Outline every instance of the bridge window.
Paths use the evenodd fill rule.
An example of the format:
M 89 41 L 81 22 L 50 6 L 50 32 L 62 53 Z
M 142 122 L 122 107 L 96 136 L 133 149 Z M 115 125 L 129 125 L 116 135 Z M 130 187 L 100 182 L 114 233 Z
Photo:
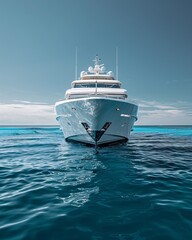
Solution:
M 100 83 L 95 84 L 97 83 L 82 84 L 84 83 L 76 83 L 74 86 L 74 88 L 97 88 L 95 87 L 100 88 L 120 88 L 120 85 L 118 84 L 108 84 L 102 83 L 104 84 Z

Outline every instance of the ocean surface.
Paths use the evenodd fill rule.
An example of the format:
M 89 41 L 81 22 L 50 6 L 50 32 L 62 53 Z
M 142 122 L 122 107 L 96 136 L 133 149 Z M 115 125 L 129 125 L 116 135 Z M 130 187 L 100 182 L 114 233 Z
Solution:
M 66 143 L 59 128 L 34 128 L 0 127 L 0 240 L 100 240 L 104 239 L 121 240 L 172 240 L 192 239 L 192 127 L 163 126 L 165 127 L 135 127 L 128 144 L 102 148 L 95 154 L 95 149 L 78 144 Z

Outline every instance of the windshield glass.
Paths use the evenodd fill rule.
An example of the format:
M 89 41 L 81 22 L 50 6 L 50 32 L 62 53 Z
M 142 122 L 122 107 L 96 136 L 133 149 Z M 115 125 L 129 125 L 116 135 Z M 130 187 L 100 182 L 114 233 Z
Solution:
M 106 84 L 96 83 L 98 84 L 94 83 L 90 83 L 86 84 L 76 83 L 74 86 L 74 88 L 96 88 L 94 87 L 101 88 L 120 88 L 120 85 L 118 84 Z

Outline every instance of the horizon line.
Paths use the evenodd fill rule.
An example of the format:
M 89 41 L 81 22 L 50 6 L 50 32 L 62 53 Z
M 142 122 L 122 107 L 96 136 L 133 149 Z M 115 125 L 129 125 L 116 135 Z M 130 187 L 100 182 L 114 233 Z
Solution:
M 47 125 L 45 124 L 41 125 L 35 124 L 19 124 L 13 125 L 9 124 L 11 125 L 0 125 L 0 127 L 56 127 L 60 128 L 60 125 L 47 124 Z M 192 128 L 192 125 L 190 124 L 164 124 L 158 125 L 160 124 L 154 125 L 156 124 L 146 124 L 142 125 L 134 125 L 134 127 L 156 127 L 175 126 L 175 127 L 178 126 L 191 126 Z

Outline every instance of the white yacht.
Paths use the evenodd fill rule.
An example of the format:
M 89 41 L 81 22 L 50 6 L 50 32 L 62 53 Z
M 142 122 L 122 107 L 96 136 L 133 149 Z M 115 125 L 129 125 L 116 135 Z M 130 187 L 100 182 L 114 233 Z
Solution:
M 66 141 L 78 142 L 94 146 L 101 146 L 127 142 L 130 136 L 130 133 L 134 124 L 137 119 L 138 106 L 127 101 L 127 91 L 121 88 L 121 82 L 115 79 L 112 71 L 106 72 L 104 64 L 99 63 L 100 59 L 97 55 L 94 61 L 95 63 L 94 67 L 89 67 L 87 72 L 82 71 L 80 75 L 80 79 L 72 82 L 72 88 L 68 89 L 65 94 L 65 99 L 60 101 L 56 102 L 55 106 L 56 118 L 60 125 Z

